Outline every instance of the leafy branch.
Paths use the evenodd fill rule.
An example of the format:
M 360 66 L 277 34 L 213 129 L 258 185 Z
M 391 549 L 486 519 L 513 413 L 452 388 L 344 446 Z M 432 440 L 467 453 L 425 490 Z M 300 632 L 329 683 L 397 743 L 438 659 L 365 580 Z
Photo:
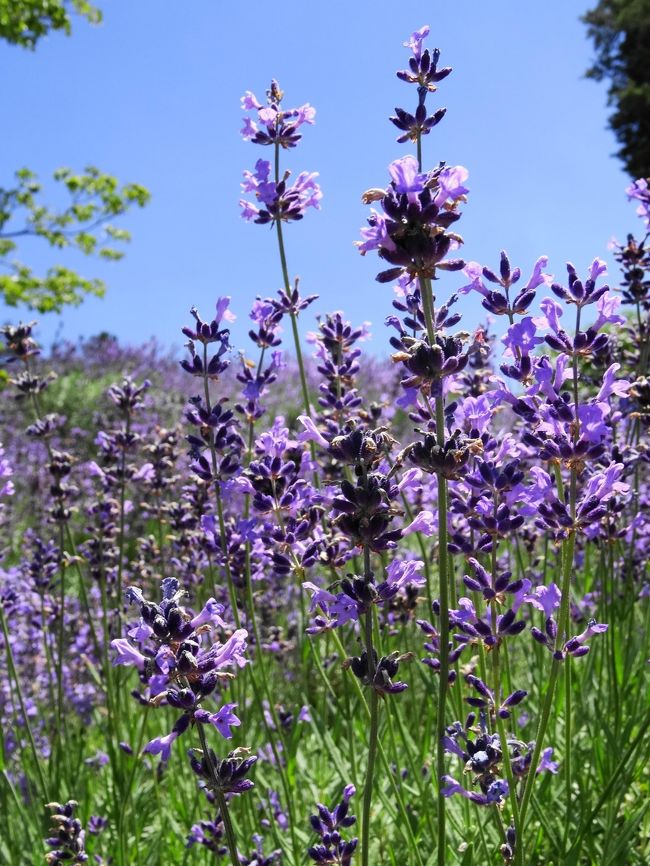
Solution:
M 59 311 L 66 304 L 80 304 L 86 294 L 102 296 L 106 288 L 101 280 L 88 280 L 68 268 L 58 265 L 50 268 L 44 276 L 38 276 L 26 265 L 10 257 L 17 251 L 19 240 L 30 237 L 41 237 L 55 250 L 71 248 L 88 255 L 95 255 L 105 260 L 120 260 L 125 253 L 119 246 L 130 241 L 130 232 L 111 223 L 133 207 L 143 207 L 149 202 L 150 194 L 144 186 L 137 184 L 120 185 L 116 178 L 90 165 L 80 174 L 64 167 L 54 172 L 54 180 L 62 185 L 70 203 L 61 209 L 54 209 L 44 204 L 41 197 L 42 187 L 34 173 L 25 168 L 16 172 L 14 186 L 10 188 L 0 188 L 0 265 L 7 271 L 0 274 L 0 292 L 8 305 L 26 304 L 40 312 Z
M 71 13 L 75 13 L 96 24 L 102 21 L 102 12 L 86 0 L 0 0 L 0 39 L 25 48 L 34 49 L 40 39 L 52 31 L 61 31 L 68 35 L 71 31 Z

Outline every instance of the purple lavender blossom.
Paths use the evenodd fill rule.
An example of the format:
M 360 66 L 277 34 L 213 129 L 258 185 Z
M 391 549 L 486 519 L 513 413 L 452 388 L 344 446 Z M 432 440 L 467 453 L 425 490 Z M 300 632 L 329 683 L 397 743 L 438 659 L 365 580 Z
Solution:
M 316 180 L 318 173 L 301 172 L 292 185 L 287 184 L 290 174 L 288 171 L 279 182 L 269 180 L 271 168 L 269 161 L 257 160 L 255 173 L 245 171 L 241 190 L 246 193 L 254 193 L 258 204 L 245 199 L 240 200 L 242 216 L 245 220 L 261 224 L 278 221 L 295 221 L 303 218 L 307 208 L 312 207 L 319 210 L 323 192 Z
M 321 840 L 306 851 L 310 859 L 319 864 L 339 864 L 339 866 L 349 866 L 358 844 L 358 838 L 353 838 L 347 841 L 342 837 L 340 830 L 347 829 L 356 823 L 356 817 L 349 813 L 349 802 L 356 792 L 354 785 L 347 785 L 344 789 L 342 799 L 331 812 L 324 804 L 317 803 L 317 815 L 310 816 L 311 827 Z
M 438 70 L 437 66 L 441 51 L 434 49 L 432 53 L 427 49 L 423 49 L 423 43 L 430 31 L 429 25 L 425 25 L 413 32 L 409 40 L 404 42 L 404 46 L 410 49 L 413 55 L 409 60 L 409 70 L 397 71 L 397 77 L 408 83 L 416 84 L 428 91 L 433 92 L 437 89 L 435 85 L 449 75 L 452 71 L 449 66 Z
M 629 200 L 635 200 L 640 202 L 637 208 L 637 213 L 645 222 L 646 228 L 650 227 L 650 191 L 648 187 L 648 181 L 642 178 L 634 181 L 625 189 Z
M 537 773 L 546 772 L 553 774 L 557 774 L 559 766 L 557 762 L 552 760 L 553 751 L 554 751 L 552 747 L 548 747 L 543 750 L 538 768 L 537 769 Z
M 442 165 L 427 174 L 419 172 L 415 158 L 407 156 L 392 162 L 389 166 L 391 182 L 386 190 L 371 191 L 363 197 L 366 203 L 380 198 L 384 214 L 372 211 L 368 222 L 369 228 L 361 230 L 363 240 L 356 244 L 363 256 L 369 250 L 377 249 L 380 257 L 395 266 L 376 277 L 381 282 L 390 282 L 408 274 L 409 278 L 433 276 L 436 268 L 442 270 L 458 270 L 465 264 L 458 260 L 445 260 L 445 256 L 459 243 L 444 231 L 461 217 L 455 210 L 469 190 L 463 185 L 469 173 L 463 166 L 446 167 Z
M 144 752 L 160 756 L 163 763 L 169 759 L 173 743 L 193 723 L 213 725 L 225 739 L 231 738 L 231 727 L 240 725 L 240 721 L 233 711 L 237 704 L 226 703 L 215 714 L 204 710 L 202 704 L 219 686 L 233 677 L 230 669 L 246 665 L 247 631 L 239 628 L 223 643 L 211 641 L 207 647 L 202 639 L 215 627 L 226 626 L 220 615 L 224 608 L 210 598 L 199 615 L 193 616 L 180 603 L 185 594 L 176 578 L 165 578 L 162 582 L 163 599 L 159 604 L 147 601 L 138 587 L 129 587 L 125 593 L 128 600 L 140 607 L 141 623 L 129 632 L 140 641 L 141 650 L 137 650 L 125 639 L 116 639 L 111 643 L 117 654 L 113 664 L 136 666 L 156 706 L 163 700 L 181 712 L 169 734 L 152 740 L 144 747 Z
M 304 124 L 313 125 L 315 121 L 316 110 L 308 103 L 295 108 L 286 109 L 280 105 L 284 95 L 276 81 L 272 82 L 267 94 L 267 105 L 263 106 L 252 91 L 246 91 L 241 100 L 241 106 L 244 111 L 256 113 L 256 120 L 245 117 L 241 134 L 244 139 L 260 145 L 276 145 L 286 148 L 295 147 L 302 137 L 298 131 Z
M 585 655 L 589 652 L 589 648 L 585 642 L 595 634 L 600 634 L 604 633 L 608 630 L 609 626 L 605 624 L 598 623 L 593 619 L 589 621 L 586 629 L 580 634 L 569 639 L 564 647 L 564 652 L 577 657 Z
M 85 850 L 85 832 L 78 818 L 73 817 L 78 804 L 76 801 L 70 800 L 66 804 L 52 803 L 46 804 L 51 812 L 52 827 L 50 829 L 51 836 L 46 839 L 46 843 L 51 850 L 45 857 L 50 866 L 62 866 L 69 863 L 80 864 L 88 862 L 89 857 Z

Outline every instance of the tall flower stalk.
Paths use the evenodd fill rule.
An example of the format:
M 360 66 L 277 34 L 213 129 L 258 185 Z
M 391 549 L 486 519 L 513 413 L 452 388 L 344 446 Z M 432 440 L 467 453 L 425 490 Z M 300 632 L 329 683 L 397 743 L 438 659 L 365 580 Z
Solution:
M 447 521 L 448 502 L 447 497 L 447 480 L 440 471 L 436 476 L 438 496 L 438 563 L 440 619 L 440 651 L 439 686 L 436 729 L 437 757 L 436 764 L 438 779 L 441 780 L 445 771 L 445 755 L 443 741 L 445 726 L 449 673 L 449 583 Z M 435 345 L 435 331 L 433 309 L 433 296 L 430 279 L 423 277 L 420 282 L 427 333 L 430 347 Z M 439 783 L 438 798 L 438 863 L 442 866 L 446 855 L 446 832 L 445 799 L 441 782 Z M 437 447 L 444 451 L 445 441 L 445 429 L 444 398 L 442 392 L 435 396 L 435 426 Z
M 423 42 L 429 32 L 428 26 L 414 32 L 406 45 L 412 52 L 408 70 L 396 73 L 401 79 L 418 86 L 418 107 L 413 115 L 400 108 L 391 120 L 403 133 L 397 140 L 416 142 L 417 158 L 405 157 L 392 163 L 389 169 L 392 181 L 388 190 L 372 190 L 365 194 L 364 201 L 381 201 L 385 215 L 373 212 L 358 248 L 362 254 L 376 248 L 381 257 L 396 266 L 376 277 L 381 283 L 400 278 L 406 281 L 417 281 L 427 342 L 407 338 L 402 334 L 400 360 L 415 374 L 413 384 L 421 387 L 424 400 L 434 403 L 432 422 L 437 450 L 444 454 L 446 437 L 442 363 L 434 359 L 442 350 L 436 334 L 434 300 L 431 281 L 436 278 L 436 270 L 454 270 L 462 268 L 465 262 L 444 259 L 452 246 L 452 236 L 444 230 L 460 217 L 455 210 L 456 204 L 468 190 L 462 184 L 468 173 L 461 167 L 450 169 L 440 167 L 429 174 L 422 173 L 422 138 L 445 116 L 444 108 L 427 117 L 426 96 L 437 89 L 437 83 L 451 72 L 450 68 L 438 69 L 439 51 L 424 49 Z M 442 866 L 446 857 L 446 834 L 445 801 L 442 782 L 445 768 L 444 736 L 449 673 L 449 582 L 447 522 L 447 482 L 442 464 L 436 474 L 437 481 L 438 575 L 440 629 L 439 636 L 439 683 L 436 728 L 436 764 L 438 783 L 438 863 Z M 456 361 L 453 372 L 461 367 Z
M 188 347 L 192 361 L 185 360 L 181 362 L 183 369 L 202 380 L 203 396 L 194 398 L 192 407 L 185 417 L 198 429 L 198 433 L 188 437 L 195 471 L 200 478 L 212 484 L 219 527 L 219 538 L 229 597 L 234 620 L 237 627 L 241 627 L 241 617 L 231 567 L 224 516 L 221 488 L 222 481 L 232 475 L 239 467 L 239 456 L 245 445 L 233 423 L 233 412 L 224 411 L 220 402 L 213 405 L 210 392 L 210 381 L 217 381 L 231 363 L 228 357 L 230 349 L 228 328 L 222 326 L 222 321 L 230 316 L 228 309 L 230 297 L 217 300 L 215 319 L 208 323 L 201 320 L 195 308 L 190 311 L 195 319 L 195 326 L 183 328 L 183 333 L 189 338 Z M 208 347 L 212 344 L 217 344 L 214 354 L 208 355 Z M 196 352 L 196 343 L 201 345 L 201 352 Z M 209 461 L 205 458 L 204 449 L 209 453 Z M 221 452 L 217 453 L 217 436 Z
M 258 203 L 242 200 L 242 216 L 259 224 L 275 224 L 283 282 L 281 301 L 289 314 L 299 370 L 305 413 L 311 417 L 312 412 L 297 323 L 298 312 L 308 304 L 297 299 L 297 285 L 292 289 L 284 243 L 283 224 L 302 219 L 308 207 L 318 208 L 323 194 L 316 180 L 317 173 L 302 172 L 293 184 L 289 185 L 290 171 L 280 174 L 280 150 L 294 148 L 303 136 L 298 130 L 305 124 L 313 124 L 316 112 L 309 104 L 287 110 L 282 104 L 284 94 L 275 79 L 267 92 L 267 102 L 264 107 L 250 90 L 242 98 L 242 109 L 256 112 L 256 121 L 246 116 L 242 136 L 255 144 L 273 147 L 273 180 L 271 180 L 271 164 L 264 160 L 257 160 L 255 173 L 245 172 L 242 188 L 245 193 L 254 193 Z
M 139 647 L 122 638 L 112 641 L 116 653 L 114 664 L 131 666 L 137 669 L 148 693 L 148 704 L 158 705 L 164 700 L 180 713 L 169 734 L 152 740 L 144 747 L 144 752 L 160 756 L 164 764 L 169 760 L 173 743 L 192 726 L 197 727 L 201 748 L 200 758 L 192 760 L 192 767 L 197 775 L 206 779 L 217 800 L 226 831 L 232 866 L 240 866 L 234 832 L 224 795 L 229 789 L 239 793 L 253 786 L 243 780 L 256 759 L 248 758 L 239 764 L 229 758 L 217 764 L 214 754 L 208 747 L 203 725 L 214 727 L 226 740 L 232 737 L 232 727 L 242 724 L 233 711 L 238 705 L 226 702 L 217 712 L 211 713 L 203 707 L 203 702 L 234 677 L 230 669 L 244 667 L 247 632 L 238 628 L 225 643 L 216 642 L 207 647 L 203 645 L 202 636 L 217 627 L 225 629 L 226 625 L 221 616 L 225 609 L 211 597 L 200 613 L 193 617 L 181 604 L 184 593 L 175 577 L 162 580 L 163 597 L 160 603 L 149 602 L 138 587 L 129 587 L 126 598 L 140 609 L 140 624 L 131 632 Z
M 368 735 L 368 753 L 363 801 L 362 835 L 361 850 L 363 866 L 368 866 L 370 845 L 370 815 L 374 782 L 374 775 L 378 738 L 378 692 L 373 688 L 370 697 L 370 727 Z M 373 612 L 370 608 L 365 612 L 364 625 L 365 650 L 368 663 L 368 677 L 372 682 L 376 673 L 375 659 L 376 653 L 373 641 Z M 370 549 L 368 545 L 364 545 L 364 579 L 368 581 L 372 580 L 372 574 L 370 562 Z

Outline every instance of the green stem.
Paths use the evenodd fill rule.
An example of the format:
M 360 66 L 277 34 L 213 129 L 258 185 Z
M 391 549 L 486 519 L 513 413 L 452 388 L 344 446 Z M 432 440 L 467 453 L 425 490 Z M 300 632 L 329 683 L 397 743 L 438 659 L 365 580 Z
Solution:
M 42 636 L 48 676 L 48 695 L 52 706 L 56 705 L 53 690 L 54 674 L 54 664 L 50 645 L 48 629 L 46 627 L 46 615 L 44 594 L 40 594 L 40 612 L 42 628 Z
M 276 731 L 288 757 L 289 752 L 270 689 L 269 680 L 266 674 L 264 654 L 259 630 L 255 614 L 255 606 L 252 591 L 252 582 L 250 552 L 250 543 L 246 544 L 246 588 L 248 609 L 258 652 L 256 659 L 260 667 L 262 686 L 273 725 L 269 724 L 260 696 L 253 665 L 250 669 L 250 678 L 255 700 L 260 711 L 279 772 L 289 815 L 289 823 L 292 840 L 292 847 L 295 865 L 299 863 L 300 859 L 296 833 L 292 798 L 286 770 L 283 764 L 273 737 Z M 285 534 L 285 529 L 280 507 L 276 497 L 275 482 L 273 482 L 274 508 L 274 514 L 281 529 Z M 294 566 L 298 574 L 300 567 L 298 561 L 294 558 Z
M 239 866 L 240 862 L 237 851 L 235 833 L 227 803 L 225 796 L 218 788 L 215 793 L 224 826 L 231 859 L 234 866 Z
M 519 810 L 517 798 L 516 783 L 512 769 L 504 721 L 499 714 L 502 693 L 501 684 L 500 657 L 501 646 L 498 642 L 491 654 L 493 677 L 494 710 L 495 724 L 500 742 L 502 757 L 509 789 L 509 796 L 514 824 L 518 836 L 519 826 Z M 497 568 L 498 542 L 496 534 L 492 539 L 491 566 L 491 582 L 493 591 L 495 590 L 497 578 Z M 493 501 L 493 515 L 496 525 L 498 512 L 498 492 L 494 487 L 492 491 Z M 496 612 L 493 606 L 493 614 L 496 618 Z M 502 825 L 503 834 L 505 839 L 505 831 Z M 504 651 L 506 646 L 504 641 Z
M 59 522 L 59 544 L 58 569 L 60 576 L 59 599 L 59 612 L 56 667 L 57 689 L 56 717 L 59 731 L 63 731 L 63 703 L 64 699 L 63 680 L 65 635 L 65 593 L 66 589 L 65 570 L 63 559 L 64 549 L 64 527 L 63 522 Z M 58 782 L 62 752 L 62 739 L 59 735 L 55 740 L 57 744 L 56 753 L 56 778 Z
M 374 771 L 378 738 L 378 694 L 373 687 L 370 702 L 370 725 L 366 782 L 363 801 L 362 836 L 362 866 L 368 866 L 369 862 L 370 811 L 371 805 Z
M 446 854 L 446 799 L 442 792 L 442 778 L 445 773 L 445 754 L 443 740 L 445 729 L 445 715 L 448 690 L 449 656 L 449 578 L 447 544 L 447 520 L 448 504 L 446 479 L 439 473 L 437 477 L 438 497 L 438 543 L 440 622 L 439 637 L 440 655 L 439 686 L 436 729 L 436 761 L 438 792 L 438 866 L 445 866 Z M 429 343 L 432 347 L 435 343 L 435 328 L 431 279 L 421 278 L 420 283 L 423 307 Z M 445 442 L 444 400 L 442 392 L 435 397 L 436 431 L 437 445 L 443 447 Z
M 565 669 L 564 673 L 565 683 L 565 735 L 564 776 L 566 795 L 566 809 L 565 824 L 563 842 L 563 849 L 565 852 L 569 835 L 569 828 L 571 816 L 571 797 L 572 781 L 571 764 L 572 742 L 572 682 L 571 659 L 568 655 L 565 661 Z
M 520 809 L 520 818 L 521 836 L 517 849 L 523 852 L 523 836 L 526 816 L 531 797 L 537 769 L 543 746 L 543 742 L 553 704 L 555 689 L 562 661 L 554 656 L 548 686 L 536 736 L 535 745 L 526 781 Z M 570 584 L 575 548 L 575 534 L 572 530 L 565 543 L 564 570 L 561 597 L 561 604 L 559 621 L 555 647 L 555 651 L 559 654 L 566 639 L 566 631 L 569 607 Z
M 442 792 L 442 779 L 445 773 L 445 754 L 443 740 L 445 729 L 445 715 L 448 690 L 449 656 L 449 612 L 447 562 L 447 494 L 446 480 L 438 474 L 439 571 L 440 618 L 439 639 L 440 655 L 439 686 L 436 727 L 436 740 L 437 758 L 436 762 L 438 789 L 438 866 L 444 866 L 446 858 L 446 822 L 445 818 L 446 800 Z
M 605 787 L 602 791 L 594 807 L 589 814 L 586 820 L 582 821 L 582 828 L 579 832 L 568 854 L 578 851 L 585 834 L 593 832 L 595 818 L 602 807 L 608 800 L 613 787 L 636 748 L 646 735 L 650 724 L 650 712 L 640 721 L 638 731 L 621 758 Z
M 571 671 L 571 658 L 567 655 L 564 670 L 565 684 L 565 743 L 564 770 L 566 797 L 566 810 L 563 840 L 563 851 L 565 851 L 569 834 L 569 827 L 572 809 L 571 798 L 571 764 L 572 752 L 571 748 L 572 726 Z M 574 423 L 573 438 L 574 446 L 578 441 L 580 434 L 579 408 L 578 365 L 578 357 L 574 350 L 573 359 L 573 379 Z M 572 464 L 570 479 L 570 511 L 572 519 L 575 520 L 577 504 L 577 469 Z M 581 316 L 581 307 L 577 305 L 574 342 L 579 333 Z
M 14 680 L 16 695 L 18 699 L 34 762 L 36 766 L 42 797 L 45 803 L 49 801 L 48 788 L 34 738 L 22 692 L 21 685 L 15 665 L 3 606 L 0 602 L 0 624 L 2 631 L 10 676 Z
M 166 576 L 165 554 L 164 543 L 164 532 L 162 514 L 162 500 L 159 491 L 156 495 L 156 507 L 157 525 L 159 562 L 162 578 Z
M 306 415 L 311 419 L 312 415 L 304 363 L 297 323 L 297 313 L 292 309 L 290 315 L 294 344 L 299 370 L 304 407 Z M 280 219 L 275 220 L 278 245 L 283 279 L 284 289 L 288 296 L 291 292 L 291 288 L 282 228 L 282 223 Z M 276 142 L 275 149 L 275 183 L 279 183 L 279 146 Z M 320 488 L 320 480 L 316 471 L 313 472 L 313 479 L 316 489 Z M 312 461 L 315 461 L 315 443 L 310 440 L 310 450 Z
M 426 782 L 423 777 L 421 770 L 421 766 L 417 767 L 413 758 L 412 749 L 407 736 L 402 718 L 402 714 L 396 704 L 392 703 L 388 706 L 387 718 L 390 726 L 391 723 L 391 716 L 394 716 L 403 746 L 406 753 L 410 771 L 413 779 L 415 779 L 423 803 L 426 802 Z M 432 839 L 435 835 L 435 827 L 431 810 L 425 808 L 423 811 Z M 397 747 L 395 744 L 394 751 L 397 767 L 397 758 L 398 756 Z
M 269 680 L 266 671 L 266 663 L 255 611 L 250 564 L 250 547 L 247 543 L 246 558 L 246 590 L 250 624 L 252 628 L 257 652 L 256 661 L 260 666 L 261 674 L 262 689 L 267 701 L 273 727 L 268 723 L 263 704 L 253 665 L 248 666 L 246 670 L 251 682 L 254 698 L 264 724 L 278 770 L 289 814 L 289 822 L 292 841 L 292 847 L 295 863 L 299 863 L 293 804 L 290 788 L 282 758 L 275 743 L 273 726 L 283 745 L 287 748 L 282 736 L 282 729 L 270 689 Z
M 122 860 L 121 861 L 124 866 L 128 866 L 127 853 L 124 823 L 125 814 L 132 790 L 134 780 L 137 770 L 141 766 L 139 762 L 149 711 L 149 706 L 147 705 L 143 714 L 141 724 L 137 745 L 130 775 L 127 784 L 126 789 L 121 799 L 118 817 L 118 833 Z
M 229 597 L 234 620 L 237 628 L 241 628 L 241 620 L 238 607 L 236 593 L 230 564 L 223 507 L 218 474 L 218 464 L 213 432 L 210 428 L 209 448 L 211 457 L 211 465 L 219 528 L 221 550 L 224 560 Z M 205 406 L 207 414 L 211 413 L 212 408 L 207 371 L 208 367 L 207 344 L 203 343 L 203 375 Z
M 495 714 L 497 729 L 500 740 L 504 766 L 509 788 L 509 796 L 515 827 L 519 839 L 519 808 L 517 800 L 516 783 L 512 768 L 504 722 L 498 712 L 501 701 L 499 654 L 499 648 L 497 645 L 491 654 L 492 658 L 495 707 Z
M 395 797 L 402 822 L 403 831 L 408 839 L 411 848 L 417 860 L 418 866 L 424 866 L 417 843 L 414 837 L 410 819 L 405 807 L 401 792 L 395 781 L 394 774 L 391 770 L 387 756 L 380 741 L 378 741 L 378 753 L 386 776 L 393 791 Z M 370 719 L 371 713 L 359 681 L 352 671 L 348 669 L 348 678 L 356 692 L 364 709 L 367 718 Z M 331 634 L 341 658 L 346 658 L 346 653 L 336 629 L 332 629 Z
M 308 416 L 311 417 L 311 411 L 308 388 L 298 329 L 297 324 L 297 316 L 292 310 L 290 316 L 295 347 L 298 364 L 305 411 Z M 279 237 L 282 237 L 280 232 Z M 278 221 L 277 225 L 280 225 Z
M 240 866 L 240 862 L 237 850 L 236 839 L 226 800 L 217 776 L 216 769 L 213 764 L 211 755 L 207 745 L 202 725 L 198 723 L 197 728 L 202 750 L 212 779 L 212 789 L 215 795 L 224 826 L 228 848 L 232 866 Z
M 375 666 L 373 636 L 373 623 L 372 608 L 365 612 L 365 645 L 371 692 L 370 707 L 370 726 L 368 746 L 368 758 L 363 801 L 362 834 L 361 850 L 362 866 L 369 866 L 370 815 L 378 737 L 378 694 L 374 686 Z M 365 544 L 364 549 L 364 577 L 369 580 L 372 576 L 369 545 Z

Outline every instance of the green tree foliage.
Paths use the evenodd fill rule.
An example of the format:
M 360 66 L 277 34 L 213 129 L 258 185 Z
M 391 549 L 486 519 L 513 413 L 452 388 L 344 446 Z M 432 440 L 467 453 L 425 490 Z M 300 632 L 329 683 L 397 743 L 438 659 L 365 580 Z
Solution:
M 117 179 L 88 166 L 83 174 L 76 174 L 68 169 L 58 169 L 53 179 L 63 187 L 68 203 L 63 208 L 51 209 L 42 202 L 41 187 L 33 173 L 26 169 L 16 172 L 12 188 L 0 188 L 0 292 L 8 305 L 26 304 L 40 312 L 59 311 L 67 304 L 79 304 L 87 294 L 102 295 L 106 287 L 100 280 L 84 278 L 70 269 L 60 266 L 51 267 L 44 276 L 39 276 L 15 258 L 20 240 L 32 237 L 41 238 L 54 249 L 74 248 L 88 255 L 96 255 L 107 260 L 118 260 L 124 255 L 119 246 L 130 239 L 129 232 L 111 223 L 133 206 L 143 207 L 151 197 L 143 186 L 136 184 L 119 185 Z
M 40 238 L 56 250 L 71 248 L 109 260 L 117 260 L 124 255 L 119 246 L 131 239 L 129 232 L 111 223 L 133 206 L 143 207 L 149 200 L 149 192 L 139 184 L 120 185 L 115 178 L 90 166 L 80 175 L 64 167 L 54 172 L 54 180 L 64 189 L 67 205 L 51 209 L 42 200 L 41 187 L 35 174 L 25 168 L 16 172 L 13 185 L 9 188 L 0 187 L 0 295 L 10 307 L 24 303 L 40 312 L 59 311 L 67 304 L 80 304 L 86 294 L 102 296 L 106 287 L 101 280 L 84 278 L 75 271 L 61 265 L 54 265 L 41 277 L 17 258 L 19 242 L 30 237 Z M 51 31 L 61 31 L 69 35 L 71 29 L 71 15 L 77 13 L 95 24 L 101 21 L 101 11 L 86 0 L 0 0 L 0 40 L 34 50 L 40 39 Z
M 95 23 L 101 22 L 101 12 L 86 0 L 0 0 L 0 39 L 34 50 L 38 41 L 50 31 L 62 31 L 68 35 L 71 30 L 71 13 L 76 13 Z
M 615 109 L 608 122 L 621 146 L 617 154 L 632 177 L 650 177 L 650 0 L 600 0 L 597 6 L 583 16 L 596 51 L 596 60 L 587 73 L 588 77 L 609 81 L 608 101 Z

